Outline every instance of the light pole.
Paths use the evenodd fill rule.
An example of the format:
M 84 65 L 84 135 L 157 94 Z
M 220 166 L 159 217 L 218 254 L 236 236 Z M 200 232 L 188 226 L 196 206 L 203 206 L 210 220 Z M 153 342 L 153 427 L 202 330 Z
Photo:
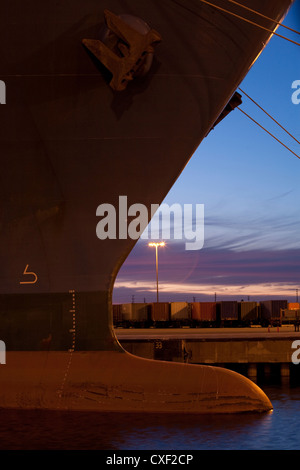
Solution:
M 158 247 L 162 247 L 166 245 L 165 244 L 164 242 L 155 243 L 157 242 L 152 242 L 147 245 L 151 247 L 153 247 L 154 246 L 156 250 L 156 277 L 157 295 L 157 302 L 159 301 L 158 286 Z

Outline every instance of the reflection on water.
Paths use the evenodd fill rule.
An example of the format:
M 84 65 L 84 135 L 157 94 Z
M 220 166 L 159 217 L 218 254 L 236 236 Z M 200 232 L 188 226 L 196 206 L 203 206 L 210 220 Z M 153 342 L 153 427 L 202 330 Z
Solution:
M 123 450 L 169 450 L 198 450 L 227 449 L 240 450 L 265 449 L 292 450 L 300 448 L 299 426 L 300 418 L 300 387 L 292 388 L 280 386 L 264 387 L 274 406 L 274 410 L 268 413 L 256 414 L 200 416 L 178 415 L 155 415 L 103 414 L 74 412 L 16 411 L 0 410 L 1 427 L 0 432 L 0 449 L 78 449 Z

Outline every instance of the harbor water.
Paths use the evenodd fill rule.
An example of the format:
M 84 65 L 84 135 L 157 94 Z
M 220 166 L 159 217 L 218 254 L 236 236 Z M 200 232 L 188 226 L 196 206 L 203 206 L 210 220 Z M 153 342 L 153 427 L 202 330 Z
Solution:
M 259 414 L 255 413 L 232 415 L 195 416 L 185 415 L 105 414 L 55 411 L 32 411 L 0 410 L 0 450 L 124 450 L 193 450 L 296 450 L 300 449 L 300 435 L 299 431 L 300 415 L 300 385 L 280 384 L 261 386 L 272 401 L 274 408 L 272 412 Z

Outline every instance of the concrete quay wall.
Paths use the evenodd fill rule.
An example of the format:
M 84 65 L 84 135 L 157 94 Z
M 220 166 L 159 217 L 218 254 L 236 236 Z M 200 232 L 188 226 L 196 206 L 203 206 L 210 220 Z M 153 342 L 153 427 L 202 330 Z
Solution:
M 266 372 L 270 364 L 279 364 L 281 377 L 290 375 L 290 366 L 294 364 L 295 358 L 300 360 L 300 332 L 293 332 L 292 328 L 274 328 L 257 331 L 250 330 L 246 331 L 210 331 L 180 330 L 174 331 L 144 330 L 118 331 L 117 336 L 124 349 L 133 354 L 151 359 L 214 365 L 229 367 L 234 364 L 247 364 L 247 376 L 256 378 L 258 365 L 264 365 Z M 299 341 L 298 345 L 295 341 Z

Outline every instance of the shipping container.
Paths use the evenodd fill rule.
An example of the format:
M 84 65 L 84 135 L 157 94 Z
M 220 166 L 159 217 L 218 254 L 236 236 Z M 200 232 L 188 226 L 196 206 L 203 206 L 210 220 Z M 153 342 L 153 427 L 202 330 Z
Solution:
M 122 320 L 124 321 L 131 322 L 144 322 L 148 320 L 148 311 L 149 309 L 148 304 L 142 303 L 131 303 L 127 304 L 122 304 L 121 309 Z
M 215 322 L 216 320 L 216 302 L 195 302 L 191 303 L 191 317 L 193 321 L 200 322 Z
M 121 312 L 122 306 L 119 304 L 114 304 L 113 307 L 113 322 L 115 325 L 121 322 L 122 320 L 122 310 Z
M 239 319 L 243 322 L 254 322 L 258 321 L 258 318 L 259 306 L 257 302 L 246 301 L 242 301 L 238 303 L 238 311 Z
M 150 305 L 151 311 L 150 315 L 153 322 L 168 322 L 170 318 L 170 306 L 168 302 L 155 302 Z
M 190 314 L 190 307 L 189 303 L 185 302 L 172 302 L 170 305 L 170 309 L 171 321 L 176 320 L 190 320 L 191 315 Z
M 194 321 L 201 321 L 201 311 L 200 302 L 193 302 L 190 304 L 191 310 L 191 319 Z
M 269 300 L 265 301 L 261 301 L 260 303 L 261 309 L 261 321 L 264 323 L 275 323 L 273 322 L 280 323 L 281 321 L 281 310 L 286 309 L 287 309 L 287 304 L 288 304 L 287 300 Z
M 290 310 L 299 310 L 300 308 L 300 304 L 297 302 L 293 302 L 295 303 L 288 303 L 287 309 Z
M 219 301 L 220 319 L 222 321 L 237 321 L 238 319 L 238 305 L 237 301 L 221 301 L 220 303 Z

